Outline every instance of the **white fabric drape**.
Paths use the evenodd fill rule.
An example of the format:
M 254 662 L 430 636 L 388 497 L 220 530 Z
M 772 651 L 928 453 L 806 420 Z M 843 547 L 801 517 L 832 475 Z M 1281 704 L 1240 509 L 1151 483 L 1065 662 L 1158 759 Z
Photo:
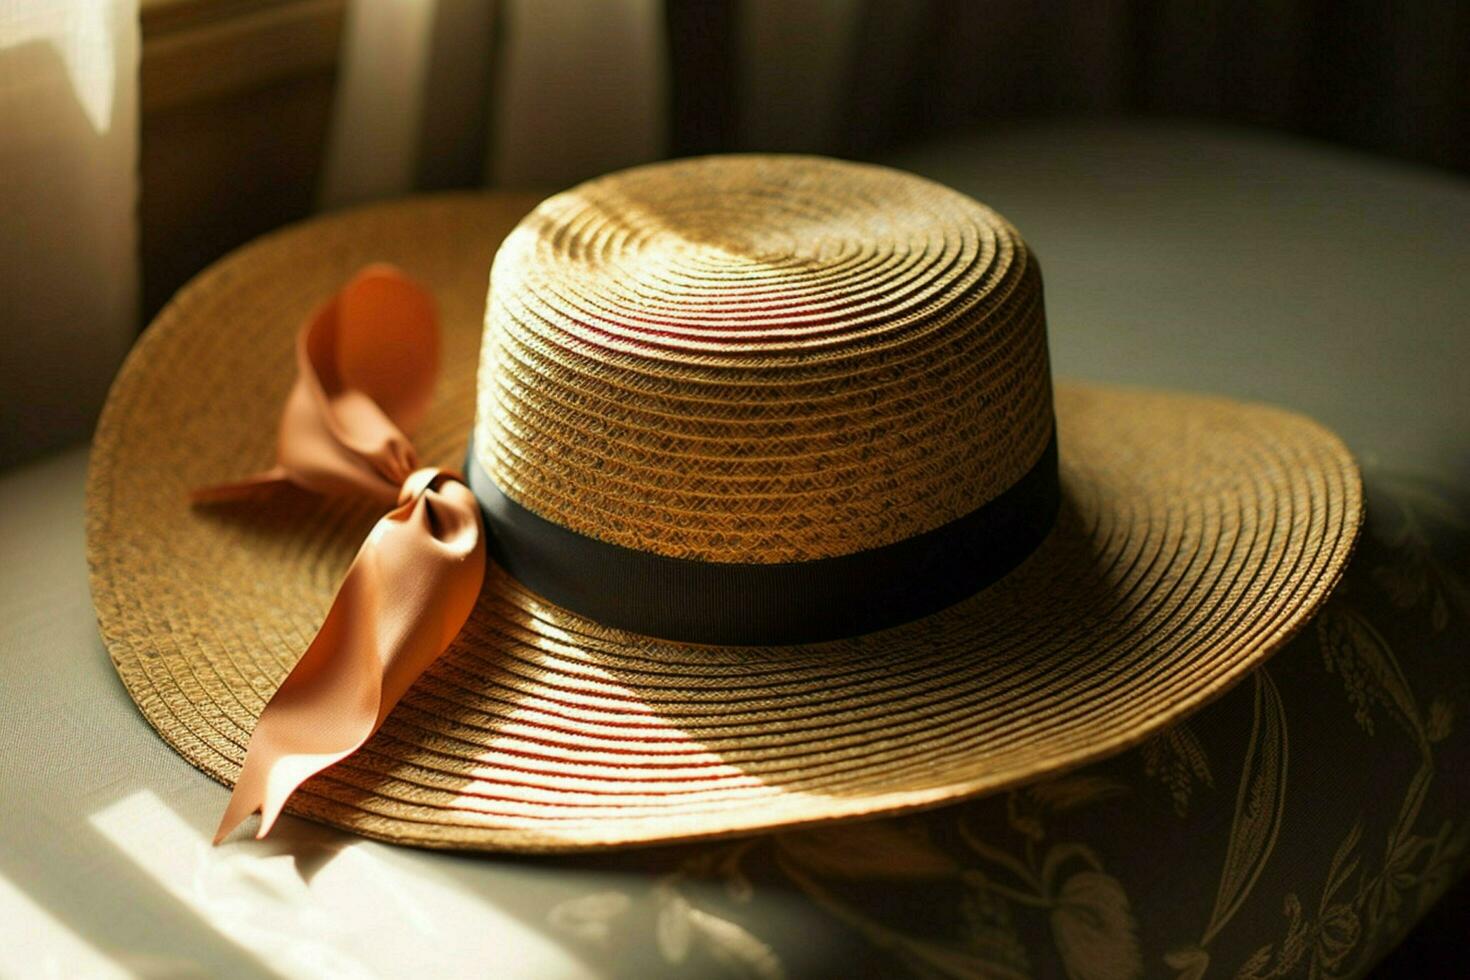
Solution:
M 0 0 L 0 265 L 0 466 L 88 436 L 110 380 L 135 333 L 138 297 L 136 234 L 139 33 L 137 0 Z

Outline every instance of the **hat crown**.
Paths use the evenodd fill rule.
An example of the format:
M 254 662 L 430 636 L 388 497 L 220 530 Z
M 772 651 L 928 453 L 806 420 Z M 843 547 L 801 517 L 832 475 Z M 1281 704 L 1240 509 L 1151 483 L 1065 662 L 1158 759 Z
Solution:
M 1052 436 L 1052 407 L 1040 270 L 1015 229 L 992 210 L 938 184 L 894 170 L 810 157 L 740 156 L 702 158 L 635 168 L 586 183 L 545 201 L 506 238 L 493 265 L 480 372 L 474 459 L 510 499 L 555 524 L 608 543 L 669 557 L 758 564 L 837 557 L 901 541 L 965 516 L 1004 492 L 1037 463 Z

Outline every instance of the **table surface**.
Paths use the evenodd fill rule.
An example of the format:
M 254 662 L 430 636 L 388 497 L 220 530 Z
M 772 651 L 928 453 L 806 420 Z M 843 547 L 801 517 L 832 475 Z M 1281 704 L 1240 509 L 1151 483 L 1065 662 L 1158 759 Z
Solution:
M 567 913 L 606 893 L 658 887 L 653 875 L 574 858 L 532 860 L 422 852 L 365 841 L 288 816 L 269 841 L 207 845 L 227 792 L 185 764 L 154 735 L 127 698 L 100 643 L 87 590 L 82 527 L 84 448 L 0 476 L 0 885 L 0 975 L 295 976 L 460 975 L 599 976 L 617 969 L 589 955 Z M 1012 218 L 1040 255 L 1046 275 L 1054 363 L 1058 373 L 1109 381 L 1214 391 L 1299 408 L 1338 430 L 1357 453 L 1397 469 L 1436 471 L 1470 485 L 1470 397 L 1465 391 L 1470 353 L 1470 187 L 1446 176 L 1265 135 L 1206 127 L 1095 123 L 1038 126 L 918 148 L 890 160 L 973 194 Z M 771 894 L 754 913 L 790 931 L 810 928 L 809 960 L 784 963 L 790 973 L 818 972 L 827 944 L 852 941 L 810 905 Z

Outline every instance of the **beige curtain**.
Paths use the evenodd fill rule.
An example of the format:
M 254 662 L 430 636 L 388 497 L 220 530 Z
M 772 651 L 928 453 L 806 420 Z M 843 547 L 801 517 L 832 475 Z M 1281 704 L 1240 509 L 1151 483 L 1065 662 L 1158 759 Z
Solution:
M 0 0 L 0 265 L 0 467 L 88 437 L 114 371 L 135 334 L 138 296 L 136 233 L 139 32 L 136 0 Z
M 356 3 L 348 7 L 332 125 L 324 167 L 321 203 L 329 208 L 401 192 L 414 186 L 418 156 L 418 139 L 427 100 L 428 71 L 432 48 L 435 4 L 390 2 Z
M 671 151 L 670 7 L 666 0 L 355 0 L 349 9 L 342 71 L 321 198 L 327 207 L 427 188 L 478 185 L 553 188 L 611 170 L 663 157 Z M 739 0 L 737 14 L 738 140 L 746 148 L 818 152 L 838 138 L 852 49 L 864 8 L 863 0 Z
M 548 187 L 662 156 L 666 144 L 665 74 L 661 0 L 420 0 L 356 0 L 349 8 L 342 70 L 320 200 L 328 207 L 428 188 L 480 184 Z
M 560 186 L 591 175 L 662 157 L 666 138 L 665 84 L 666 66 L 661 0 L 608 0 L 590 5 L 579 0 L 505 0 L 505 41 L 494 115 L 497 122 L 491 143 L 488 174 L 495 183 L 511 186 Z
M 769 151 L 822 152 L 836 142 L 846 96 L 846 76 L 862 5 L 860 0 L 811 0 L 795 3 L 784 0 L 745 0 L 736 12 L 737 136 L 740 146 Z

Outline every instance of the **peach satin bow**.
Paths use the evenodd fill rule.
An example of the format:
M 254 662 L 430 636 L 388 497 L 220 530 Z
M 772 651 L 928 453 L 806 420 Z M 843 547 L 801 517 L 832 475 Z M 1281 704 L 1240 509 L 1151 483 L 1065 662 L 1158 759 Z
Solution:
M 484 531 L 478 503 L 458 474 L 421 466 L 407 436 L 429 407 L 439 356 L 436 314 L 429 294 L 391 266 L 373 265 L 362 271 L 310 318 L 297 338 L 297 378 L 280 423 L 276 466 L 244 480 L 195 490 L 192 501 L 206 503 L 246 499 L 285 483 L 323 494 L 366 496 L 392 508 L 373 528 L 351 565 L 319 632 L 266 706 L 251 737 L 243 767 L 214 840 L 218 843 L 257 809 L 262 816 L 257 838 L 269 832 L 289 796 L 308 778 L 356 751 L 371 737 L 415 679 L 447 648 L 468 618 L 480 591 L 485 569 Z

